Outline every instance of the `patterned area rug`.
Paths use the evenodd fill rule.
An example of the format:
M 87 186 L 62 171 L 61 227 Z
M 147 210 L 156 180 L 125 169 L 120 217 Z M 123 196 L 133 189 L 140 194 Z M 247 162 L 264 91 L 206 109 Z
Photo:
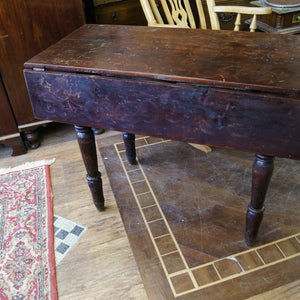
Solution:
M 144 285 L 150 299 L 245 299 L 299 279 L 300 273 L 299 195 L 300 191 L 300 161 L 276 158 L 274 172 L 265 202 L 266 208 L 257 243 L 254 247 L 248 248 L 244 241 L 245 212 L 250 198 L 253 154 L 214 148 L 208 155 L 185 143 L 148 137 L 140 137 L 136 140 L 138 164 L 132 166 L 127 163 L 121 135 L 105 140 L 99 139 L 100 150 L 107 172 Z
M 0 170 L 0 300 L 9 299 L 57 299 L 57 291 L 55 273 L 54 241 L 53 232 L 53 212 L 51 192 L 50 173 L 49 162 L 42 161 L 37 163 L 24 165 L 19 168 L 7 170 Z

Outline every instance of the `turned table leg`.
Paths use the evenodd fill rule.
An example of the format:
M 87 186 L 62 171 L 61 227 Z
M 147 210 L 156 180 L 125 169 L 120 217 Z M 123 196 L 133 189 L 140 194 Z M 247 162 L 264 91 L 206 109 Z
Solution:
M 126 153 L 126 157 L 129 163 L 132 164 L 132 165 L 137 163 L 136 158 L 135 140 L 135 136 L 134 134 L 126 133 L 124 131 L 123 135 L 123 139 L 125 146 Z
M 40 136 L 39 132 L 37 128 L 33 128 L 35 129 L 27 130 L 23 131 L 23 136 L 25 140 L 25 142 L 28 148 L 33 149 L 37 149 L 40 145 Z
M 248 207 L 246 219 L 246 223 L 245 238 L 246 243 L 250 246 L 255 242 L 259 227 L 263 217 L 264 207 L 264 202 L 269 183 L 272 175 L 273 169 L 274 157 L 261 155 L 256 155 L 253 165 L 252 172 L 252 182 L 251 201 Z
M 101 178 L 101 174 L 98 169 L 98 166 L 96 150 L 94 134 L 91 128 L 88 127 L 78 126 L 75 125 L 75 129 L 79 146 L 85 166 L 87 173 L 86 177 L 88 182 L 89 188 L 90 188 L 94 204 L 99 211 L 104 211 L 104 200 L 102 182 Z

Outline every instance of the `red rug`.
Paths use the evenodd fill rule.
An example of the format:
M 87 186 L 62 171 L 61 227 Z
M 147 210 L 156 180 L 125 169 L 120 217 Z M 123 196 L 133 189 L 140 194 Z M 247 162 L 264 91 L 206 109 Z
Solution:
M 50 171 L 49 162 L 44 161 L 31 164 L 26 164 L 20 167 L 6 170 L 0 169 L 0 300 L 9 299 L 58 299 L 57 292 L 55 272 L 54 242 L 53 235 L 53 212 L 51 192 Z

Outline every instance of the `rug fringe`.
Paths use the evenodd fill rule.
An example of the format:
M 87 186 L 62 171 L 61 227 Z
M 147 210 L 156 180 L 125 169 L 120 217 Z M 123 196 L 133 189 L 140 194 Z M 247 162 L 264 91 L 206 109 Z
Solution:
M 54 163 L 55 162 L 55 158 L 48 160 L 43 160 L 31 162 L 27 162 L 21 165 L 14 167 L 4 168 L 0 169 L 0 175 L 15 171 L 18 171 L 27 169 L 37 167 L 44 165 L 50 165 Z

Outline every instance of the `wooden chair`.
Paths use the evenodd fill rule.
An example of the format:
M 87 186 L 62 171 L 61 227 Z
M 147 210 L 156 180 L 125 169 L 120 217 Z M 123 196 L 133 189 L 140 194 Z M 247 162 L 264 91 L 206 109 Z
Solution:
M 189 0 L 140 0 L 141 5 L 148 23 L 148 26 L 171 27 L 191 28 L 193 29 L 198 28 L 205 29 L 207 28 L 205 19 L 204 12 L 201 0 L 194 0 L 197 8 L 196 12 L 192 10 Z M 196 24 L 195 19 L 199 20 L 199 24 Z
M 188 0 L 140 0 L 140 2 L 149 26 L 170 27 L 195 28 L 206 29 L 207 27 L 202 2 L 202 0 L 194 0 L 197 9 L 192 12 L 190 1 Z M 264 15 L 273 13 L 271 7 L 257 7 L 216 5 L 214 0 L 206 0 L 211 24 L 211 29 L 216 30 L 220 30 L 220 26 L 218 14 L 221 13 L 232 13 L 236 14 L 234 31 L 239 31 L 241 23 L 241 15 L 244 14 L 253 16 L 250 26 L 250 31 L 254 32 L 257 27 L 256 23 L 257 21 L 257 15 Z M 195 20 L 199 20 L 199 24 L 196 24 Z M 160 10 L 158 7 L 159 4 Z
M 254 32 L 257 27 L 257 15 L 265 15 L 273 13 L 271 7 L 258 7 L 236 6 L 230 6 L 216 5 L 214 0 L 206 0 L 211 24 L 211 28 L 214 30 L 220 30 L 219 16 L 217 15 L 220 13 L 232 13 L 236 14 L 234 31 L 240 31 L 241 19 L 242 14 L 249 15 L 253 15 L 249 28 L 250 32 Z

